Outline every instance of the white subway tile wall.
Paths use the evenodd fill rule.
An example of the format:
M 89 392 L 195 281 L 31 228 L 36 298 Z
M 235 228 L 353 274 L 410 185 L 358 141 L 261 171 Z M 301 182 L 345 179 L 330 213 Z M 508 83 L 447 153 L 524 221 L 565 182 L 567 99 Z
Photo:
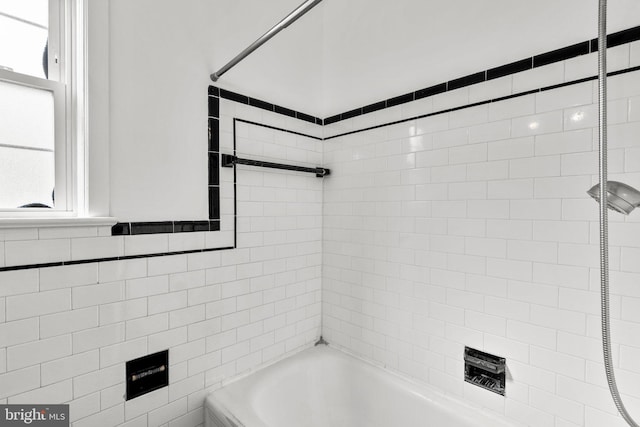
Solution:
M 594 81 L 417 120 L 397 125 L 325 140 L 325 165 L 334 171 L 324 186 L 323 335 L 332 344 L 385 367 L 506 416 L 519 425 L 546 427 L 625 425 L 608 395 L 600 346 L 597 206 L 585 192 L 597 179 L 597 111 Z M 637 212 L 626 218 L 611 212 L 611 266 L 614 361 L 621 392 L 630 411 L 640 419 L 640 302 L 638 258 L 640 254 L 640 232 Z M 409 103 L 402 107 L 414 117 L 444 108 L 498 97 L 595 74 L 594 53 L 435 97 L 433 103 Z M 612 178 L 639 185 L 638 160 L 640 72 L 634 72 L 610 78 L 610 167 Z M 465 345 L 507 357 L 508 375 L 505 399 L 463 382 L 463 349 Z M 360 122 L 372 126 L 383 124 L 377 114 L 361 116 L 351 124 L 338 123 L 326 127 L 326 135 L 334 136 Z M 612 49 L 614 68 L 629 66 L 629 46 Z M 630 52 L 640 52 L 635 43 Z
M 193 427 L 203 425 L 203 402 L 207 393 L 226 381 L 311 345 L 320 336 L 321 312 L 322 181 L 311 174 L 239 166 L 237 173 L 238 209 L 238 249 L 47 268 L 0 272 L 0 403 L 70 403 L 72 427 L 143 426 Z M 0 230 L 0 266 L 64 260 L 93 258 L 200 249 L 207 246 L 229 246 L 233 241 L 233 170 L 221 169 L 223 208 L 222 232 L 114 237 L 108 236 L 108 228 L 17 230 Z M 238 155 L 312 166 L 322 165 L 322 143 L 314 139 L 251 125 L 240 125 L 237 145 Z M 169 349 L 170 386 L 125 403 L 125 361 L 165 349 Z M 232 153 L 232 117 L 239 117 L 319 136 L 320 127 L 222 100 L 222 152 Z
M 320 167 L 332 168 L 332 175 L 323 181 L 309 175 L 239 166 L 237 172 L 237 250 L 0 272 L 0 403 L 70 403 L 72 426 L 194 427 L 202 425 L 205 394 L 233 378 L 310 346 L 322 332 L 330 344 L 510 418 L 516 424 L 545 427 L 624 425 L 608 395 L 600 350 L 597 205 L 584 193 L 597 180 L 596 83 L 585 83 L 410 121 L 324 141 L 239 122 L 235 124 L 237 156 Z M 221 168 L 221 232 L 111 237 L 107 227 L 0 230 L 0 267 L 230 246 L 233 239 L 233 171 Z M 595 53 L 342 121 L 323 127 L 221 99 L 221 152 L 232 153 L 235 117 L 318 136 L 329 136 L 594 75 Z M 614 359 L 621 391 L 631 412 L 640 418 L 640 287 L 640 231 L 637 213 L 625 218 L 611 213 L 611 265 Z M 636 72 L 610 78 L 610 177 L 640 187 L 640 74 Z M 125 403 L 125 361 L 169 348 L 171 369 L 169 387 Z M 463 347 L 467 345 L 506 357 L 509 371 L 506 399 L 463 383 Z M 640 41 L 611 49 L 610 66 L 616 70 L 640 64 Z

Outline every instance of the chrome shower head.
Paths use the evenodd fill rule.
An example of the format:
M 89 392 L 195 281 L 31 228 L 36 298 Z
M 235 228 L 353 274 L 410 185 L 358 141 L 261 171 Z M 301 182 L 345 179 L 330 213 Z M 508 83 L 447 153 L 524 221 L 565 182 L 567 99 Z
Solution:
M 637 207 L 640 206 L 640 192 L 634 188 L 626 184 L 615 181 L 607 181 L 607 204 L 608 208 L 623 214 L 627 215 Z M 599 203 L 600 199 L 600 185 L 596 184 L 586 192 Z

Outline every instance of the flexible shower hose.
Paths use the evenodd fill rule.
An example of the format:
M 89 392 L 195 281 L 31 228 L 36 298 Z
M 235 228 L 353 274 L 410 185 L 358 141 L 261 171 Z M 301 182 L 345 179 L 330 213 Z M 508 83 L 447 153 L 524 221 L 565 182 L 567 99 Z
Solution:
M 603 354 L 607 381 L 615 406 L 620 414 L 631 427 L 640 427 L 633 419 L 627 411 L 623 403 L 618 390 L 613 367 L 611 351 L 610 330 L 608 248 L 607 175 L 607 108 L 606 104 L 607 98 L 606 35 L 606 20 L 607 0 L 599 0 L 598 21 L 598 92 L 599 114 L 599 170 L 600 198 L 599 211 L 600 233 L 600 268 L 601 290 L 601 315 Z

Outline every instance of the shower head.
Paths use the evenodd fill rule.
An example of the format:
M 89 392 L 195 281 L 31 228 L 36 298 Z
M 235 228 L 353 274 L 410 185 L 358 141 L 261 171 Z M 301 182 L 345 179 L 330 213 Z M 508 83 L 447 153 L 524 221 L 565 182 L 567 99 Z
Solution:
M 640 205 L 640 192 L 634 188 L 626 184 L 615 181 L 607 181 L 607 204 L 608 208 L 623 214 L 628 215 L 632 210 Z M 600 185 L 596 184 L 586 192 L 599 203 L 600 199 Z

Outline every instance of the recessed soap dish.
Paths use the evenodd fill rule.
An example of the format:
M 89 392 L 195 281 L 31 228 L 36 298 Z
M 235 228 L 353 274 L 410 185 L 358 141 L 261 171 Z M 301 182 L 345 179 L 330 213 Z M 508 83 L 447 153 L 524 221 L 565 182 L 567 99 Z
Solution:
M 464 357 L 465 367 L 465 381 L 490 391 L 505 396 L 506 363 L 506 359 L 502 357 L 497 356 L 467 347 L 465 347 Z

